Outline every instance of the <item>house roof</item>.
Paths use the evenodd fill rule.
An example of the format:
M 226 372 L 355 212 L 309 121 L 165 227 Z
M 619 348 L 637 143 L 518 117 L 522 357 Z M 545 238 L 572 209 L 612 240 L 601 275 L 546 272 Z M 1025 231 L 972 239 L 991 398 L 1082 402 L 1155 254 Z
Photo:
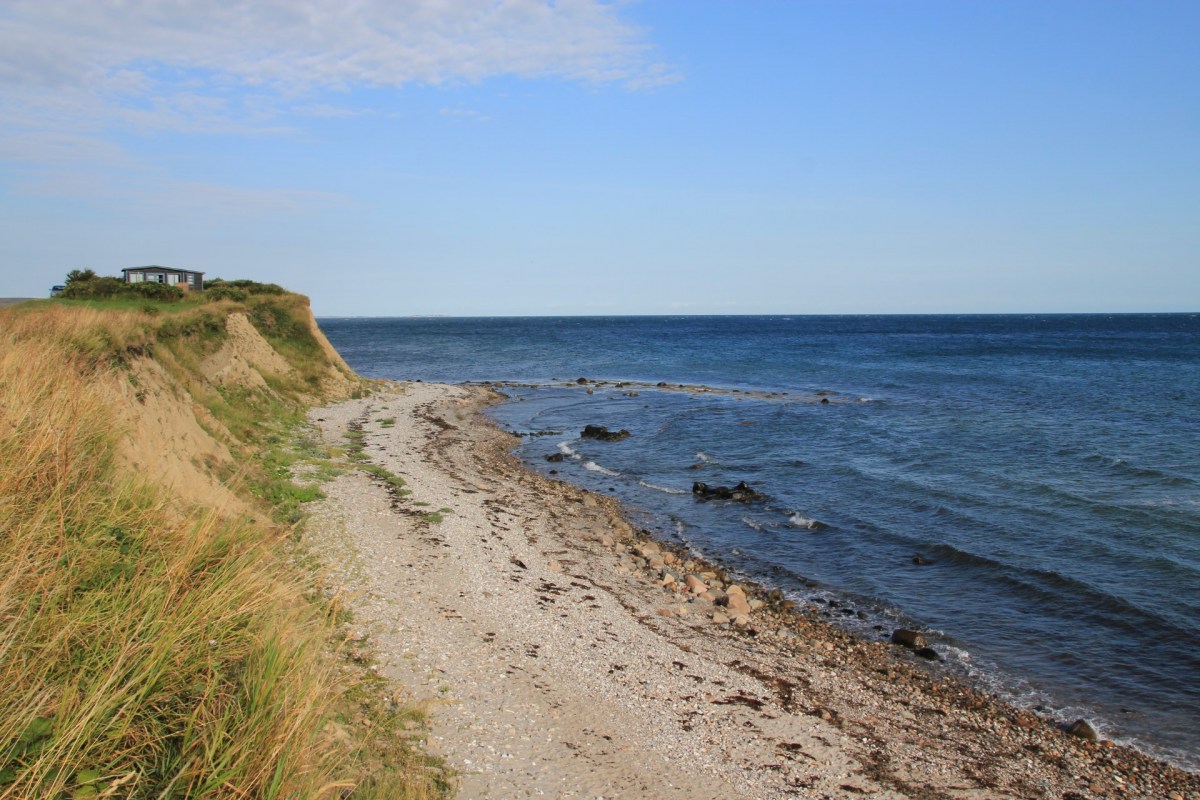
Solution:
M 148 271 L 203 275 L 204 273 L 197 270 L 193 270 L 173 268 L 155 265 L 126 268 L 121 269 L 123 273 Z

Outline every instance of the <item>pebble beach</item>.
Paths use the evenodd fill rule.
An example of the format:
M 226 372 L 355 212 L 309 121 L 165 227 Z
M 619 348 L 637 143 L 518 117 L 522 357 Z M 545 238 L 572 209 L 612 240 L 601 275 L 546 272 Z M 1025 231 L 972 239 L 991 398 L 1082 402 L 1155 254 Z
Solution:
M 360 430 L 365 458 L 403 479 L 403 490 L 355 469 L 322 486 L 327 498 L 313 505 L 306 543 L 325 562 L 330 584 L 354 609 L 356 636 L 371 643 L 383 674 L 407 697 L 430 704 L 429 747 L 457 770 L 461 798 L 713 798 L 733 795 L 751 798 L 1133 798 L 1200 799 L 1200 778 L 1123 746 L 1091 738 L 1086 724 L 1069 733 L 1053 722 L 961 684 L 918 656 L 920 641 L 867 642 L 822 620 L 814 609 L 790 603 L 771 587 L 739 582 L 721 567 L 653 539 L 627 522 L 617 501 L 529 472 L 510 453 L 517 439 L 497 429 L 482 412 L 499 397 L 485 388 L 419 383 L 395 384 L 369 397 L 310 411 L 310 420 L 328 445 L 345 446 L 347 431 Z

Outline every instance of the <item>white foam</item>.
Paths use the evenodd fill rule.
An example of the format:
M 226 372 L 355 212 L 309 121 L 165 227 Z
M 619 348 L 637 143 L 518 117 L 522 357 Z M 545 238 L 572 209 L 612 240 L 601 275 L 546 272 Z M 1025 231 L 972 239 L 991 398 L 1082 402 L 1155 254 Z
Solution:
M 570 447 L 568 442 L 558 442 L 557 447 L 558 451 L 566 455 L 576 459 L 580 458 L 579 453 Z
M 596 472 L 606 475 L 615 477 L 619 477 L 621 473 L 606 468 L 599 465 L 592 461 L 586 461 L 583 465 L 584 469 L 589 471 Z
M 821 522 L 817 520 L 808 518 L 796 513 L 789 517 L 789 523 L 793 526 L 810 530 L 815 530 L 822 526 Z
M 690 493 L 684 490 L 656 485 L 645 481 L 638 481 L 639 485 L 654 490 L 669 494 L 687 494 Z
M 766 529 L 762 524 L 748 517 L 743 517 L 741 521 L 749 527 L 758 532 L 762 532 Z
M 704 463 L 712 463 L 714 460 L 710 456 L 705 453 L 701 451 L 696 453 L 696 457 L 697 461 Z

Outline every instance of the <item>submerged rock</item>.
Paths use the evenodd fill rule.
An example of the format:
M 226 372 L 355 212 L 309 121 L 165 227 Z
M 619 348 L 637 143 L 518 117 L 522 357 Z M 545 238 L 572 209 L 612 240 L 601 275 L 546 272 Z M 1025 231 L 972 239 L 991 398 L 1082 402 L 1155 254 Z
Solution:
M 750 502 L 766 500 L 768 496 L 755 490 L 743 481 L 733 487 L 713 486 L 700 482 L 694 482 L 692 491 L 693 495 L 701 499 L 720 499 L 741 502 Z
M 630 436 L 630 432 L 626 429 L 622 429 L 618 431 L 611 431 L 605 426 L 594 425 L 588 424 L 581 433 L 581 437 L 585 438 L 611 442 L 620 441 Z
M 559 463 L 565 461 L 565 454 L 560 452 L 556 452 L 545 456 L 546 461 L 554 463 Z

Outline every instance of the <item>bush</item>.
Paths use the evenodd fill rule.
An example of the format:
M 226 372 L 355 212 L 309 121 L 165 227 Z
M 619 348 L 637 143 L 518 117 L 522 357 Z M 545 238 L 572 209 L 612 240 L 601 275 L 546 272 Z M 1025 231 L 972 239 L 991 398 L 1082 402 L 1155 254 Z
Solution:
M 276 284 L 266 284 L 247 279 L 225 280 L 218 278 L 206 282 L 205 287 L 206 296 L 211 300 L 232 299 L 240 302 L 252 295 L 282 295 L 287 292 L 284 288 Z
M 176 302 L 184 298 L 185 292 L 181 287 L 152 282 L 126 283 L 119 278 L 111 277 L 72 278 L 69 274 L 66 286 L 59 296 L 68 299 L 110 299 L 116 297 L 132 297 L 163 302 Z
M 125 293 L 126 284 L 120 279 L 113 277 L 93 277 L 89 279 L 78 279 L 72 280 L 68 276 L 68 282 L 65 288 L 59 296 L 70 299 L 106 299 Z
M 184 289 L 176 285 L 161 284 L 156 282 L 141 282 L 122 285 L 128 287 L 129 293 L 156 300 L 171 302 L 181 300 L 186 296 Z
M 247 293 L 243 290 L 229 285 L 222 282 L 216 285 L 209 284 L 205 290 L 205 297 L 208 301 L 213 302 L 224 300 L 231 300 L 237 302 L 244 302 L 247 298 Z

